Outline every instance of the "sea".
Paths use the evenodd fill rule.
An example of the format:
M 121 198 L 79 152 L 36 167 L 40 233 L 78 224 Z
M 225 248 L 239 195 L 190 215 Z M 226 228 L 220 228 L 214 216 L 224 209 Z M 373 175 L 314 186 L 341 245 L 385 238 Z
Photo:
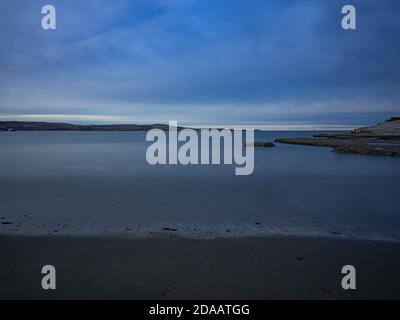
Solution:
M 0 132 L 0 233 L 16 235 L 102 236 L 136 238 L 161 237 L 219 238 L 276 236 L 323 237 L 400 242 L 400 158 L 334 153 L 331 148 L 281 144 L 271 148 L 254 148 L 254 173 L 246 176 L 235 175 L 235 165 L 150 165 L 146 160 L 146 151 L 151 143 L 146 141 L 146 132 L 101 132 L 57 131 L 37 132 Z M 321 132 L 311 131 L 256 131 L 255 141 L 270 141 L 282 137 L 308 137 Z

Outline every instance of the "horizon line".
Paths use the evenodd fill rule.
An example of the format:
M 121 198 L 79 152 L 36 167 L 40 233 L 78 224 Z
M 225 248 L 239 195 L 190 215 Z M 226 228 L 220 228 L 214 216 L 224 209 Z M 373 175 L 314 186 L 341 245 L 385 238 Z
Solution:
M 264 131 L 344 131 L 348 131 L 360 127 L 360 125 L 338 124 L 317 124 L 285 122 L 261 123 L 241 123 L 219 124 L 191 124 L 182 122 L 178 125 L 183 128 L 204 129 L 231 129 L 244 130 L 249 129 Z M 54 119 L 53 122 L 43 119 L 38 115 L 34 115 L 31 120 L 31 115 L 21 115 L 17 116 L 13 115 L 14 116 L 0 116 L 0 121 L 25 122 L 63 123 L 73 125 L 88 125 L 92 126 L 99 125 L 105 126 L 120 125 L 168 125 L 170 121 L 156 121 L 152 122 L 148 121 L 139 121 L 134 123 L 130 122 L 122 122 L 118 123 L 112 122 L 93 122 L 83 121 L 73 122 L 62 120 L 54 122 L 57 117 L 56 115 L 49 117 L 47 116 L 43 118 L 50 118 Z M 103 116 L 94 116 L 98 119 L 103 118 Z M 80 118 L 80 116 L 75 116 L 74 118 Z

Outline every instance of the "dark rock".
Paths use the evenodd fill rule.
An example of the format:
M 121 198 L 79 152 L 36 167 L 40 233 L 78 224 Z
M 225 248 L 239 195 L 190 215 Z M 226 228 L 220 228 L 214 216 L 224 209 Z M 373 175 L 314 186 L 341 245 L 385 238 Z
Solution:
M 5 225 L 9 225 L 13 223 L 11 222 L 3 221 L 5 222 L 1 222 L 1 224 Z
M 385 121 L 385 122 L 400 121 L 400 117 L 391 117 L 391 118 Z
M 259 147 L 275 147 L 275 144 L 272 142 L 255 142 L 252 144 L 250 144 L 250 146 Z
M 327 138 L 316 137 L 312 138 L 279 138 L 275 140 L 275 142 L 289 144 L 304 145 L 315 146 L 334 147 L 332 148 L 338 147 L 341 143 L 342 142 L 335 140 L 330 139 L 332 138 Z
M 325 294 L 332 294 L 333 293 L 333 289 L 329 288 L 322 288 L 322 292 Z
M 363 154 L 367 155 L 386 156 L 400 156 L 400 145 L 397 147 L 390 146 L 386 146 L 382 145 L 383 146 L 376 147 L 366 144 L 352 144 L 350 145 L 344 145 L 338 146 L 334 148 L 334 151 L 338 153 L 346 153 Z
M 173 231 L 171 232 L 179 231 L 177 229 L 166 227 L 165 227 L 161 230 L 166 231 Z

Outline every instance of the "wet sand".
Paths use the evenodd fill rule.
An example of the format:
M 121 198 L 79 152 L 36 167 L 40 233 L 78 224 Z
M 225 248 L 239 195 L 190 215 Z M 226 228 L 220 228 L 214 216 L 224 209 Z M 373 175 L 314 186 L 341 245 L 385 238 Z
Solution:
M 139 239 L 95 238 L 80 238 L 53 236 L 9 236 L 1 235 L 0 240 L 0 299 L 37 299 L 45 298 L 88 299 L 102 298 L 143 299 L 319 299 L 400 298 L 400 245 L 393 243 L 328 239 L 284 237 L 200 240 L 177 238 Z M 57 288 L 54 292 L 41 290 L 41 267 L 46 264 L 55 265 L 57 272 Z M 357 272 L 357 290 L 347 292 L 341 288 L 341 267 L 347 264 L 355 265 Z

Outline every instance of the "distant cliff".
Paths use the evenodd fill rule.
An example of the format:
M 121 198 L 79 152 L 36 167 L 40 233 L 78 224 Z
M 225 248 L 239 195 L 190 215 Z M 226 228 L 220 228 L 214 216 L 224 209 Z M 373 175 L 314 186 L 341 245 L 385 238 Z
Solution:
M 0 121 L 0 131 L 146 131 L 154 128 L 158 128 L 164 130 L 168 130 L 168 125 L 158 124 L 147 125 L 127 124 L 98 125 L 80 125 L 65 123 L 36 122 L 8 121 Z

